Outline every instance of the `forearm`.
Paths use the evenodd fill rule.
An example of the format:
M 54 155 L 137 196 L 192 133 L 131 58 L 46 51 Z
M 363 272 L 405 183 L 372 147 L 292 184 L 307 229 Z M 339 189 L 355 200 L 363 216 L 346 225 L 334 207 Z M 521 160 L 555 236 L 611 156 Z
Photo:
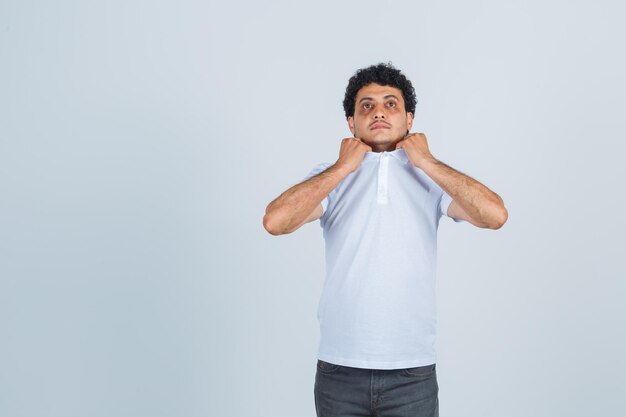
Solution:
M 302 224 L 312 212 L 321 202 L 349 173 L 346 169 L 334 163 L 329 168 L 299 184 L 295 185 L 284 192 L 267 206 L 265 215 L 263 221 L 265 228 L 273 234 L 281 234 L 290 233 Z
M 422 170 L 440 186 L 456 203 L 460 205 L 467 214 L 478 224 L 491 225 L 498 224 L 505 215 L 506 210 L 502 198 L 484 185 L 470 177 L 458 171 L 444 163 L 434 158 L 431 158 L 422 165 Z

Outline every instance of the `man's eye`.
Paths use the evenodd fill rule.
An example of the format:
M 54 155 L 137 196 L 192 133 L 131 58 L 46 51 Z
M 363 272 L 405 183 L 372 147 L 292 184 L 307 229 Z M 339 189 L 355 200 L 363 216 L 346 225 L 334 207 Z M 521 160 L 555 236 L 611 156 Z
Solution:
M 394 102 L 390 102 L 389 104 L 394 106 L 395 108 L 396 103 Z
M 369 108 L 370 107 L 367 107 L 371 105 L 368 103 L 366 103 L 362 106 L 365 108 Z

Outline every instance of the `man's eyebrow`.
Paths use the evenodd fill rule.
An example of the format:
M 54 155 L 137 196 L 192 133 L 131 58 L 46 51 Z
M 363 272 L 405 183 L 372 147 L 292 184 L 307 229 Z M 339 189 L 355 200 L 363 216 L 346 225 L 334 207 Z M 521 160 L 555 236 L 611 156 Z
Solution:
M 396 100 L 400 100 L 395 95 L 391 94 L 383 97 L 383 99 L 391 98 L 395 98 Z M 364 97 L 359 100 L 359 103 L 363 101 L 364 100 L 373 100 L 373 98 L 371 97 Z

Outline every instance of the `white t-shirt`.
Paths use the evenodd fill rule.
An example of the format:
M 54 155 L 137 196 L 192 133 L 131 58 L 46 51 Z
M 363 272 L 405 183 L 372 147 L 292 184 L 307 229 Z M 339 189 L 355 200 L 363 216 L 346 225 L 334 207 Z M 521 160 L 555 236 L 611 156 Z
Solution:
M 394 369 L 422 366 L 436 363 L 435 341 L 436 325 L 435 287 L 437 230 L 440 217 L 446 214 L 452 198 L 420 169 L 411 164 L 403 148 L 388 152 L 367 152 L 359 168 L 345 177 L 321 203 L 324 210 L 320 223 L 325 241 L 326 277 L 317 312 L 320 329 L 319 359 L 335 364 L 368 369 Z M 321 162 L 303 180 L 316 175 L 333 164 Z M 464 220 L 452 218 L 456 223 Z

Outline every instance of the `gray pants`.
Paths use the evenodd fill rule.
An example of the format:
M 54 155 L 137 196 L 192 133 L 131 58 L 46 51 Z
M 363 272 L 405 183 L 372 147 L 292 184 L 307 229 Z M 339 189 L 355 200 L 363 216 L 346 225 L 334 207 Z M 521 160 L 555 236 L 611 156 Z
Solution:
M 438 385 L 436 377 L 436 364 L 410 368 L 386 370 L 356 368 L 329 363 L 318 359 L 315 379 L 314 392 L 316 413 L 318 417 L 438 417 Z

